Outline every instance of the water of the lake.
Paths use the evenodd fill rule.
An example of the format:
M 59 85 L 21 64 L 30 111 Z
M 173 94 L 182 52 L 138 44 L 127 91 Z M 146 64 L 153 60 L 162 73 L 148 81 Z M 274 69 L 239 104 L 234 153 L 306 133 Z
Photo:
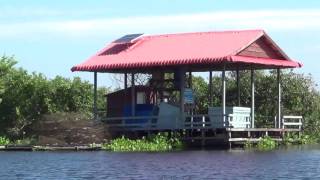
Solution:
M 0 179 L 105 179 L 208 179 L 311 179 L 320 179 L 320 146 L 302 146 L 266 152 L 257 152 L 238 150 L 203 150 L 162 153 L 117 153 L 100 151 L 98 152 L 0 152 Z

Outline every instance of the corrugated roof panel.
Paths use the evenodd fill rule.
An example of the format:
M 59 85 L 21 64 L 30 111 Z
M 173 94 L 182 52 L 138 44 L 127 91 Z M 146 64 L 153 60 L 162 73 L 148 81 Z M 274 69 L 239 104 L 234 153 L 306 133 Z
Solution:
M 271 64 L 276 67 L 277 66 L 281 68 L 290 67 L 299 67 L 302 65 L 289 59 L 283 60 L 269 58 L 257 58 L 253 57 L 237 56 L 240 51 L 246 48 L 265 34 L 263 30 L 246 30 L 242 31 L 232 31 L 210 32 L 188 33 L 162 35 L 146 36 L 138 37 L 129 47 L 117 49 L 117 53 L 104 53 L 111 51 L 115 43 L 112 43 L 97 54 L 93 56 L 83 63 L 73 67 L 71 71 L 105 71 L 115 69 L 140 68 L 145 68 L 159 66 L 164 66 L 207 63 L 214 64 L 216 63 L 237 61 L 239 63 L 247 63 L 263 65 L 265 63 L 266 67 L 270 67 Z

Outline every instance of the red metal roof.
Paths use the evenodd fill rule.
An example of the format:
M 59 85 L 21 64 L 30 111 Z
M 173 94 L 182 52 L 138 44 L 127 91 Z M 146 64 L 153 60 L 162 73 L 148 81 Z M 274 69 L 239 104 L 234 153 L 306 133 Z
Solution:
M 227 63 L 231 64 L 234 63 L 246 65 L 258 65 L 267 68 L 289 68 L 302 67 L 301 63 L 293 61 L 275 44 L 263 30 L 244 30 L 242 31 L 224 31 L 172 34 L 164 35 L 142 36 L 128 43 L 112 43 L 90 58 L 81 64 L 75 66 L 70 70 L 75 71 L 100 71 L 121 70 L 135 68 L 148 68 L 162 66 L 184 65 L 215 64 Z M 252 57 L 239 55 L 240 52 L 262 37 L 268 40 L 268 45 L 278 53 L 280 58 L 275 59 L 271 58 Z

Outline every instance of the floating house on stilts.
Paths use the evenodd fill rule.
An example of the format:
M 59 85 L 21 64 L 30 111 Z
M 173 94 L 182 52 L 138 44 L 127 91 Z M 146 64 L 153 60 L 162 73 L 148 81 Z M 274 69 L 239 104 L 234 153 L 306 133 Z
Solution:
M 172 133 L 180 132 L 184 141 L 192 143 L 198 143 L 202 145 L 222 142 L 231 146 L 232 144 L 250 141 L 258 141 L 260 137 L 267 135 L 280 141 L 285 132 L 301 132 L 302 117 L 282 114 L 281 109 L 281 69 L 302 67 L 301 63 L 294 61 L 287 56 L 263 30 L 244 30 L 240 31 L 220 31 L 157 35 L 129 34 L 118 39 L 81 64 L 72 67 L 72 71 L 83 71 L 94 72 L 94 119 L 102 120 L 109 125 L 109 129 L 117 134 L 127 134 L 134 133 L 138 134 L 163 132 L 164 131 Z M 274 126 L 267 128 L 255 126 L 255 70 L 264 70 L 273 69 L 277 71 L 277 79 L 273 82 L 277 84 L 277 100 L 274 104 L 277 108 L 277 114 L 269 115 L 274 117 Z M 124 89 L 106 95 L 107 99 L 107 112 L 104 116 L 99 115 L 97 108 L 97 73 L 119 73 L 124 75 Z M 194 93 L 192 89 L 192 72 L 208 72 L 209 78 L 209 88 L 207 113 L 199 114 L 194 111 Z M 242 107 L 240 103 L 240 71 L 251 71 L 251 107 Z M 238 106 L 226 106 L 226 74 L 229 70 L 236 72 Z M 213 106 L 212 72 L 221 72 L 221 106 Z M 146 84 L 136 85 L 135 74 L 147 74 L 150 78 Z

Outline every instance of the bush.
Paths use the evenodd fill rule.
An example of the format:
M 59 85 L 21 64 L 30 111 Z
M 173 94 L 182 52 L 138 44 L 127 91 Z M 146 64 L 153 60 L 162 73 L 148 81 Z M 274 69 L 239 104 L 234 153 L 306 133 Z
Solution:
M 297 134 L 293 134 L 290 133 L 286 134 L 286 135 L 284 139 L 283 144 L 288 145 L 299 145 L 308 144 L 312 144 L 317 142 L 318 138 L 307 134 L 304 134 L 299 137 L 299 135 Z
M 0 145 L 8 145 L 10 142 L 11 141 L 7 138 L 3 136 L 4 137 L 0 137 Z
M 278 143 L 270 137 L 268 136 L 264 136 L 266 137 L 261 138 L 257 145 L 258 150 L 262 150 L 263 151 L 267 150 L 271 150 L 275 149 L 278 145 Z
M 103 149 L 107 150 L 116 151 L 137 151 L 141 152 L 146 151 L 168 151 L 173 149 L 174 148 L 181 148 L 182 146 L 182 142 L 177 139 L 179 138 L 168 138 L 168 136 L 164 134 L 159 133 L 158 135 L 152 136 L 148 138 L 143 137 L 142 139 L 133 140 L 123 137 L 112 140 L 110 144 L 105 144 L 103 145 Z

